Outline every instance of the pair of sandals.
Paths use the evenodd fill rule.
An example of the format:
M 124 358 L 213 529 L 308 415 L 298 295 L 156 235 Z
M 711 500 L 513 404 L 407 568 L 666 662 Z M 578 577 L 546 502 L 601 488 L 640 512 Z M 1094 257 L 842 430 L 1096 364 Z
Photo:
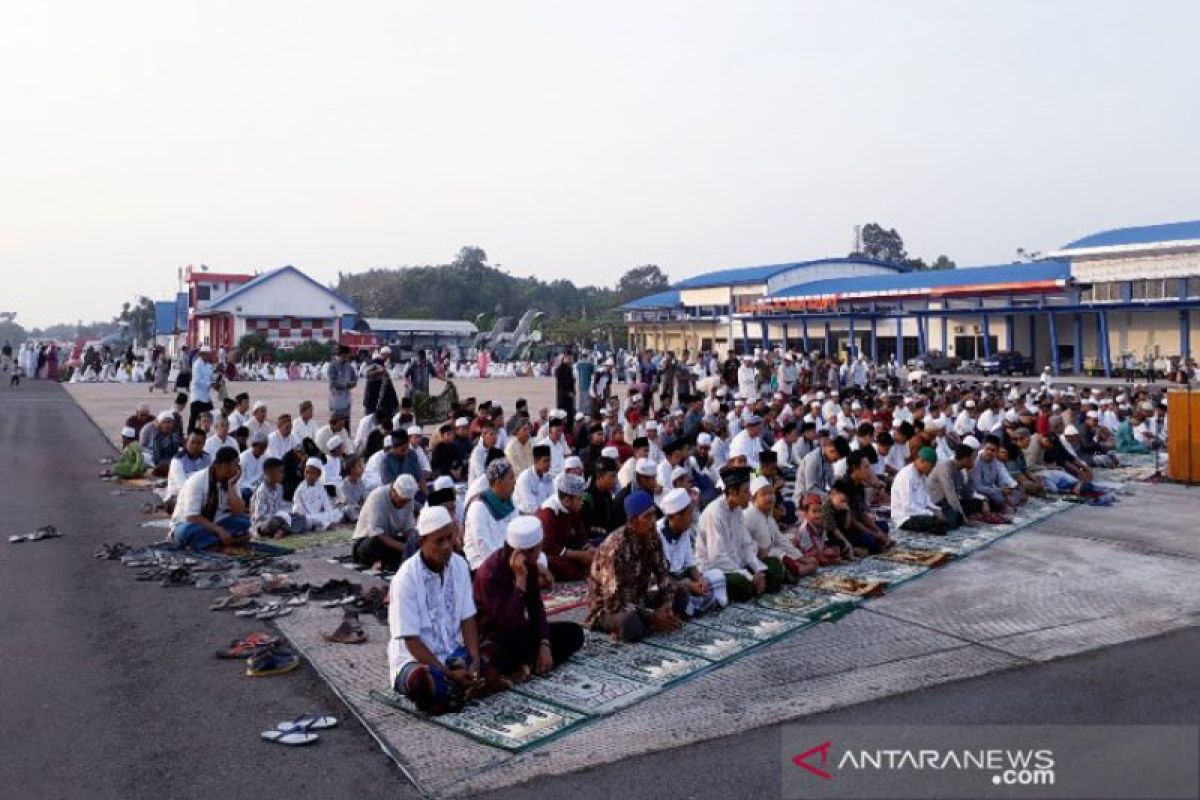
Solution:
M 260 606 L 256 604 L 245 607 L 234 612 L 235 617 L 249 618 L 253 618 L 257 620 L 267 620 L 289 615 L 292 613 L 293 609 L 279 602 L 273 602 Z
M 25 534 L 10 535 L 8 538 L 9 543 L 17 543 L 39 541 L 52 538 L 59 538 L 63 536 L 54 526 L 43 526 L 31 533 Z
M 279 637 L 271 634 L 256 632 L 240 640 L 233 640 L 228 647 L 216 651 L 216 658 L 230 660 L 251 658 L 278 644 L 282 641 Z
M 339 721 L 333 716 L 305 715 L 290 721 L 279 723 L 275 729 L 263 732 L 260 737 L 266 741 L 287 746 L 303 746 L 316 743 L 319 739 L 318 735 L 312 731 L 326 730 L 335 727 Z
M 366 633 L 362 626 L 357 612 L 347 608 L 344 612 L 342 622 L 333 633 L 322 635 L 325 640 L 332 643 L 345 644 L 364 644 L 368 638 Z

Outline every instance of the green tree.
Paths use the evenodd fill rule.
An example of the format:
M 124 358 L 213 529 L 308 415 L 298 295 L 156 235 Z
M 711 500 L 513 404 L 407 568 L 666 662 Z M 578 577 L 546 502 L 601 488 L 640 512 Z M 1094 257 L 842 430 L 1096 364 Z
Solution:
M 155 305 L 153 300 L 144 296 L 139 296 L 134 303 L 127 302 L 123 303 L 120 313 L 113 319 L 113 323 L 131 340 L 143 345 L 152 341 L 154 337 L 155 323 Z
M 630 269 L 621 276 L 616 285 L 616 297 L 618 304 L 624 303 L 653 293 L 665 291 L 669 286 L 669 278 L 658 265 L 648 264 Z
M 854 251 L 850 253 L 850 257 L 864 257 L 899 264 L 906 263 L 907 255 L 902 237 L 894 228 L 886 229 L 874 222 L 862 226 L 859 236 L 859 247 Z

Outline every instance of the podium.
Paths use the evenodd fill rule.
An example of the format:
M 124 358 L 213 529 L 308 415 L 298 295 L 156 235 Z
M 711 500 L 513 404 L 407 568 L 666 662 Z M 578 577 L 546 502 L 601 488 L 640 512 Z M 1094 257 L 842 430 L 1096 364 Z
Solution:
M 1167 475 L 1173 480 L 1185 483 L 1200 483 L 1200 390 L 1184 389 L 1173 389 L 1168 391 L 1168 410 L 1169 430 Z

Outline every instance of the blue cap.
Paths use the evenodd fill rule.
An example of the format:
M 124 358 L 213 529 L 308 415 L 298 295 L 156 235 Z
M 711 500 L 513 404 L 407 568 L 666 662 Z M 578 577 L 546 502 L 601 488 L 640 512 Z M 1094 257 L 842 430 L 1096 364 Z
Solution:
M 627 519 L 632 519 L 641 515 L 654 507 L 654 501 L 652 495 L 642 490 L 638 490 L 630 493 L 626 498 L 624 502 L 624 509 Z

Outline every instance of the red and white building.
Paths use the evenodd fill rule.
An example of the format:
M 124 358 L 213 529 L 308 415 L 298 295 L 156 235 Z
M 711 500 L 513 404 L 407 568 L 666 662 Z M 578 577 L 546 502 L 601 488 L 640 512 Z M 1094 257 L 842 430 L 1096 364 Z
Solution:
M 249 333 L 263 334 L 275 347 L 291 347 L 310 341 L 339 341 L 344 327 L 348 329 L 358 310 L 345 298 L 290 265 L 257 275 L 208 272 L 189 268 L 185 271 L 188 303 L 187 345 L 191 348 L 203 346 L 232 349 L 243 336 Z

